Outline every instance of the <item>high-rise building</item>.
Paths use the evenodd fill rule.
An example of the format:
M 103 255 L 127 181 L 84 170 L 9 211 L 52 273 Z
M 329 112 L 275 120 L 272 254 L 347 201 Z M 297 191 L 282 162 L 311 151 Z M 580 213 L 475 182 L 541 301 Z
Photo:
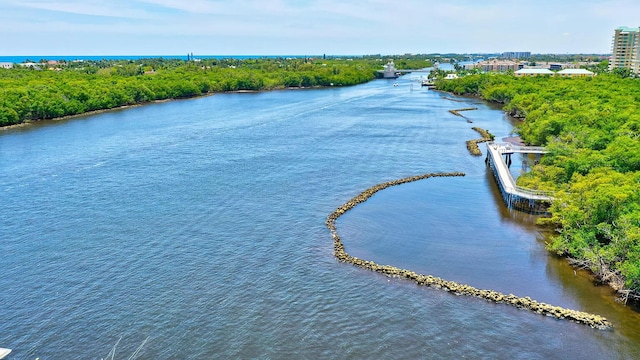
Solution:
M 531 57 L 531 52 L 503 52 L 501 56 L 501 58 L 506 59 L 527 59 Z
M 609 64 L 609 70 L 612 70 L 616 68 L 629 68 L 634 74 L 640 74 L 640 28 L 632 28 L 624 26 L 615 29 L 612 47 L 612 52 Z

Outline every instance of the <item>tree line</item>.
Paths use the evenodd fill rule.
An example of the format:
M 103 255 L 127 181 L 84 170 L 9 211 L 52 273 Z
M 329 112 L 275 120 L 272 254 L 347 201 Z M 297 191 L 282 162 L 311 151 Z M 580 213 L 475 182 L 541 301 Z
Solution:
M 0 69 L 0 126 L 6 126 L 34 120 L 49 119 L 158 100 L 193 97 L 212 93 L 244 90 L 253 91 L 287 88 L 330 86 L 345 86 L 363 83 L 375 78 L 387 58 L 362 58 L 348 59 L 270 58 L 244 59 L 204 59 L 197 61 L 188 61 L 176 59 L 151 58 L 132 61 L 120 60 L 110 60 L 67 62 L 51 65 L 44 61 L 35 68 L 24 68 L 18 65 L 12 69 Z M 417 64 L 429 66 L 423 59 L 397 59 L 400 66 L 406 68 Z
M 640 292 L 640 80 L 611 74 L 602 74 L 592 78 L 529 77 L 521 78 L 504 75 L 485 74 L 468 76 L 453 80 L 436 82 L 438 89 L 459 94 L 471 94 L 493 102 L 504 104 L 505 111 L 524 120 L 516 129 L 525 143 L 545 146 L 549 151 L 531 171 L 518 178 L 518 184 L 530 188 L 555 191 L 557 197 L 550 208 L 551 216 L 540 220 L 541 224 L 552 226 L 557 231 L 548 244 L 550 250 L 571 258 L 573 262 L 590 270 L 602 280 L 627 296 L 637 297 Z

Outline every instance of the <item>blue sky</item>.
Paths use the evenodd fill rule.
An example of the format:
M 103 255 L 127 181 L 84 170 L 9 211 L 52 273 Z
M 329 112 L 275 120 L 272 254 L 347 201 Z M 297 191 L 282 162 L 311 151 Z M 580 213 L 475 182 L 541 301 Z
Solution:
M 346 55 L 422 53 L 530 51 L 536 53 L 609 53 L 614 29 L 619 26 L 640 26 L 640 0 L 440 0 L 165 0 L 0 0 L 0 56 L 19 55 L 181 55 L 192 52 L 197 55 L 292 55 L 321 54 Z

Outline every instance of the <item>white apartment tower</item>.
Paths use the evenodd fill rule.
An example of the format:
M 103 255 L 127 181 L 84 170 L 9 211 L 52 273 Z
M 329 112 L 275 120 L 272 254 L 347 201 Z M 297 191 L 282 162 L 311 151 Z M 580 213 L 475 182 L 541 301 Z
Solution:
M 629 68 L 634 74 L 640 74 L 640 28 L 632 28 L 623 26 L 616 29 L 615 30 L 612 47 L 612 53 L 609 64 L 609 70 L 612 70 L 616 68 Z

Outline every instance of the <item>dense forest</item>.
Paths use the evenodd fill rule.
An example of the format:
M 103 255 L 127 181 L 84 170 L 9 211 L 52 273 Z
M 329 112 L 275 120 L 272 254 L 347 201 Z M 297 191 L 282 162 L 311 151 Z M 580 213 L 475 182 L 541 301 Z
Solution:
M 156 58 L 141 59 L 134 61 L 78 61 L 54 63 L 43 61 L 28 67 L 18 65 L 11 69 L 0 69 L 0 127 L 34 120 L 49 119 L 159 100 L 193 97 L 218 92 L 249 90 L 253 91 L 289 88 L 354 85 L 372 80 L 389 58 L 385 57 L 363 57 L 354 59 L 326 58 L 313 59 L 309 58 L 210 59 L 186 60 Z M 432 64 L 423 58 L 411 58 L 403 57 L 394 59 L 398 68 L 428 67 Z
M 573 263 L 591 270 L 598 278 L 620 292 L 624 299 L 637 297 L 640 292 L 640 79 L 623 78 L 614 74 L 602 74 L 592 78 L 533 77 L 521 78 L 505 75 L 484 74 L 437 82 L 438 89 L 459 94 L 471 94 L 493 102 L 503 103 L 505 111 L 524 120 L 516 129 L 526 143 L 545 146 L 549 152 L 532 170 L 518 179 L 519 184 L 526 187 L 554 191 L 556 195 L 550 210 L 552 216 L 539 220 L 543 224 L 551 226 L 557 231 L 548 244 L 549 249 L 561 255 L 570 257 Z

